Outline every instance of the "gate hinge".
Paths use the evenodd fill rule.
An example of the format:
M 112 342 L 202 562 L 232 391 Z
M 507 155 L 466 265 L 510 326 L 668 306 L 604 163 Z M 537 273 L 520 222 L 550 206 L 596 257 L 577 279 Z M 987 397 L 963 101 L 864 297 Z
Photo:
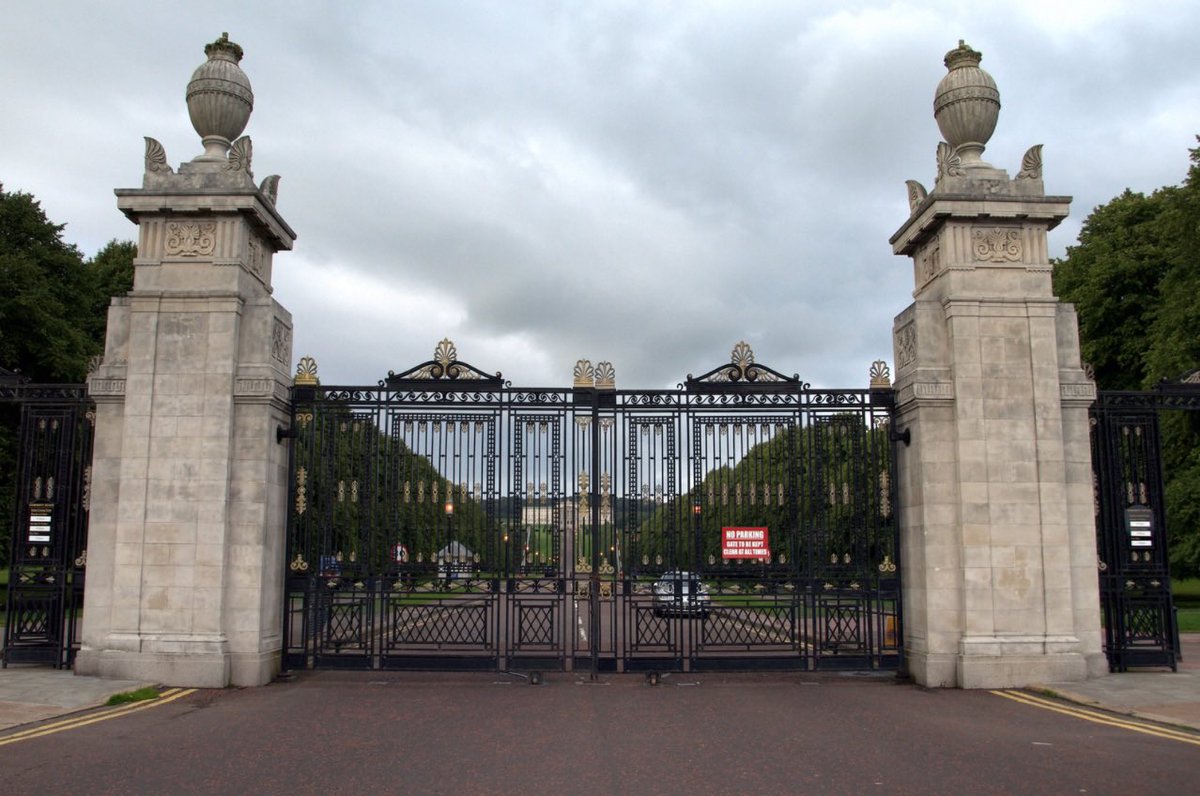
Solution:
M 911 430 L 907 428 L 899 432 L 892 430 L 889 435 L 889 440 L 892 442 L 903 442 L 906 448 L 911 444 Z
M 281 425 L 277 425 L 276 434 L 276 438 L 277 444 L 281 444 L 284 439 L 295 439 L 298 435 L 297 430 L 293 427 L 289 428 L 285 428 Z

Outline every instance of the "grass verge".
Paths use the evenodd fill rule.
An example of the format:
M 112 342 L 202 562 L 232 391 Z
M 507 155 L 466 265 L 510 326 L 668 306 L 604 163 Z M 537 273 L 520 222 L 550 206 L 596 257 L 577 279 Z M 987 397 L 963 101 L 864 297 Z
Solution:
M 1183 633 L 1200 633 L 1200 608 L 1177 608 L 1177 615 L 1179 631 Z
M 145 687 L 133 691 L 117 693 L 111 696 L 105 704 L 108 706 L 112 706 L 153 699 L 159 697 L 159 690 L 154 687 Z

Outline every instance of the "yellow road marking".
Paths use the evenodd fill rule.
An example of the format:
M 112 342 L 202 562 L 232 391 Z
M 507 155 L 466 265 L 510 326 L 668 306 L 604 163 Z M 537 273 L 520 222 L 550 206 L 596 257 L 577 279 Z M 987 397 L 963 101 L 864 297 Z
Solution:
M 0 738 L 0 746 L 89 725 L 101 721 L 126 715 L 135 712 L 164 704 L 194 693 L 197 689 L 187 689 L 171 688 L 164 691 L 156 698 L 114 707 L 100 713 L 60 721 L 19 732 Z
M 1125 719 L 1085 708 L 1071 707 L 1049 700 L 1018 691 L 1010 691 L 992 690 L 992 694 L 1013 700 L 1028 705 L 1074 717 L 1095 723 L 1111 726 L 1200 746 L 1200 736 L 1182 731 L 1134 720 Z

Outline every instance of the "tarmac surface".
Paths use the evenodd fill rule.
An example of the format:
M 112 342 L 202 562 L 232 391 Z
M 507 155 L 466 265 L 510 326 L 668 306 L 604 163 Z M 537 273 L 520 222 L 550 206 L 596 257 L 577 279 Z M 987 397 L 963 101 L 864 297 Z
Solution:
M 1029 689 L 1071 702 L 1134 717 L 1200 730 L 1200 634 L 1182 634 L 1181 639 L 1182 658 L 1175 673 L 1165 669 L 1143 669 L 1080 682 L 1038 684 Z M 157 684 L 148 682 L 76 676 L 71 671 L 31 666 L 13 665 L 0 670 L 0 732 L 101 706 L 113 695 Z

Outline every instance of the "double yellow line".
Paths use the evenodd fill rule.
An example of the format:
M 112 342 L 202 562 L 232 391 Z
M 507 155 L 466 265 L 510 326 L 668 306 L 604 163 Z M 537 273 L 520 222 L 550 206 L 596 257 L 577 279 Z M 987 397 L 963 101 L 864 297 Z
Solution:
M 10 744 L 85 726 L 165 704 L 194 693 L 197 689 L 168 688 L 154 699 L 117 706 L 106 710 L 39 726 L 31 729 L 0 737 L 0 747 Z
M 1117 727 L 1145 734 L 1174 740 L 1200 747 L 1200 735 L 1163 726 L 1119 717 L 1111 714 L 1067 705 L 1020 691 L 1010 690 L 992 690 L 993 694 L 1028 705 L 1063 714 L 1099 724 Z

